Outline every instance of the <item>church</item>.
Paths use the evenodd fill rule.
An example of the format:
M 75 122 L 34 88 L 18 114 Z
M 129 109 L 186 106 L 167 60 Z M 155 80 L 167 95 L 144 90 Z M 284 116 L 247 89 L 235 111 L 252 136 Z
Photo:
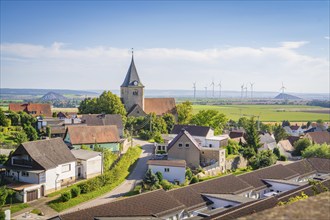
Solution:
M 167 113 L 173 114 L 177 119 L 177 112 L 175 100 L 174 98 L 144 98 L 144 86 L 141 81 L 138 74 L 135 66 L 133 52 L 132 54 L 131 63 L 123 83 L 122 84 L 120 89 L 121 99 L 124 105 L 127 112 L 127 116 L 132 116 L 136 117 L 141 116 L 145 116 L 150 113 L 155 113 L 158 117 Z

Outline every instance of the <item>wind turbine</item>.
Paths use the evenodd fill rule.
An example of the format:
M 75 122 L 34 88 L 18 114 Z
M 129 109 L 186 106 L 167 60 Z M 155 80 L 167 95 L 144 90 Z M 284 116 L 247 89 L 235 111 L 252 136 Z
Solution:
M 207 99 L 207 86 L 203 87 L 205 88 L 205 96 Z
M 221 87 L 222 89 L 221 80 L 219 84 L 218 83 L 219 89 L 219 98 L 221 98 Z
M 253 97 L 253 85 L 256 83 L 251 83 L 250 81 L 251 93 L 251 100 Z
M 214 99 L 214 89 L 215 83 L 214 85 L 214 80 L 213 80 L 210 86 L 212 86 L 212 96 Z
M 245 89 L 245 93 L 246 93 L 245 97 L 248 98 L 248 94 L 247 96 L 248 92 L 248 88 L 246 83 L 246 87 L 243 89 Z
M 196 97 L 196 82 L 193 83 L 194 95 L 194 100 Z
M 244 90 L 244 84 L 242 84 L 241 87 L 241 100 L 243 98 Z
M 282 87 L 280 88 L 282 91 L 283 94 L 284 92 L 286 88 L 286 86 L 285 88 L 282 80 Z

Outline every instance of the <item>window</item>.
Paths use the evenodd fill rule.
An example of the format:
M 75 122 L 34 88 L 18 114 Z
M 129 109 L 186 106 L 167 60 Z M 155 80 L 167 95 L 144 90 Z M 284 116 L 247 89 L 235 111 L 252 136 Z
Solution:
M 166 172 L 169 172 L 170 170 L 170 168 L 164 168 L 165 173 Z
M 178 147 L 182 147 L 183 145 L 184 144 L 180 143 L 179 142 Z
M 71 170 L 71 164 L 65 164 L 67 165 L 62 165 L 62 173 L 65 172 L 67 172 Z
M 22 176 L 28 177 L 29 175 L 29 173 L 25 171 L 22 171 Z
M 212 148 L 212 144 L 209 144 L 209 147 Z
M 160 151 L 162 146 L 159 145 L 158 148 L 159 152 Z
M 136 89 L 134 92 L 133 90 L 133 95 L 138 95 L 138 91 Z
M 186 143 L 185 146 L 187 149 L 189 147 L 189 143 Z

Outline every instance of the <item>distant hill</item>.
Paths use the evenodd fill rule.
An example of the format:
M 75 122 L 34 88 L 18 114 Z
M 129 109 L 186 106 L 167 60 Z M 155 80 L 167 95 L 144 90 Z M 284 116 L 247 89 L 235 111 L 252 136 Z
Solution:
M 299 98 L 299 97 L 284 93 L 282 93 L 278 94 L 274 99 L 290 100 L 299 100 L 302 98 Z
M 54 92 L 63 95 L 68 94 L 72 95 L 85 96 L 85 95 L 89 96 L 95 96 L 99 95 L 99 93 L 92 91 L 73 90 L 51 89 L 20 89 L 4 88 L 0 88 L 0 93 L 3 95 L 43 95 L 49 92 Z
M 53 92 L 48 92 L 48 93 L 41 97 L 40 100 L 42 102 L 57 101 L 63 101 L 67 100 L 67 98 L 60 94 Z

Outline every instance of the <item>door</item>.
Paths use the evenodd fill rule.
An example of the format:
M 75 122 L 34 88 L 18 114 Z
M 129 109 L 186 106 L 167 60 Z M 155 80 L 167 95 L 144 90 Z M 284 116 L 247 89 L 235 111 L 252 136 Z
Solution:
M 45 186 L 43 184 L 41 187 L 41 196 L 44 196 L 45 194 Z
M 78 167 L 78 178 L 81 178 L 81 167 Z
M 38 199 L 38 190 L 36 189 L 37 190 L 29 191 L 27 193 L 27 202 L 28 202 Z

